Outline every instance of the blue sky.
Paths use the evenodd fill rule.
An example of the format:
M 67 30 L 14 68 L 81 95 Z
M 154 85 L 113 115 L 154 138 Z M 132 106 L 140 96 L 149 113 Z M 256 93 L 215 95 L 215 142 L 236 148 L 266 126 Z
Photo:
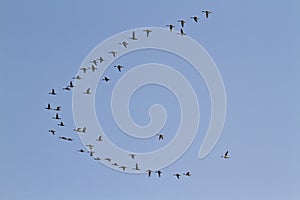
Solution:
M 300 50 L 299 4 L 297 1 L 260 1 L 256 0 L 244 2 L 235 0 L 219 1 L 139 1 L 135 0 L 123 1 L 35 1 L 16 1 L 0 0 L 0 16 L 1 100 L 2 109 L 0 141 L 0 199 L 176 199 L 254 199 L 300 199 L 299 189 L 300 184 L 299 139 L 300 122 L 299 63 L 298 54 Z M 203 160 L 198 159 L 198 152 L 208 125 L 210 114 L 208 93 L 201 77 L 195 75 L 191 66 L 171 55 L 156 51 L 144 51 L 132 53 L 118 61 L 130 66 L 151 62 L 158 62 L 170 65 L 184 74 L 196 89 L 197 96 L 200 100 L 201 120 L 198 134 L 188 151 L 177 161 L 165 169 L 162 178 L 120 173 L 102 165 L 87 155 L 80 154 L 76 151 L 83 146 L 79 138 L 72 130 L 75 126 L 72 117 L 72 94 L 61 90 L 77 72 L 80 65 L 91 50 L 102 41 L 113 35 L 126 30 L 141 27 L 163 27 L 171 22 L 178 26 L 176 21 L 184 17 L 188 22 L 184 31 L 205 48 L 218 66 L 226 88 L 227 98 L 227 117 L 221 137 L 212 152 Z M 139 141 L 133 141 L 120 133 L 109 135 L 110 139 L 124 148 L 143 152 L 156 149 L 169 142 L 178 126 L 178 105 L 175 98 L 165 89 L 149 86 L 133 95 L 132 114 L 137 123 L 147 123 L 146 111 L 151 104 L 159 102 L 166 107 L 170 117 L 165 130 L 169 134 L 164 143 L 158 143 L 154 138 L 150 141 L 153 145 L 140 145 Z M 101 94 L 110 94 L 113 80 L 111 85 L 99 85 L 97 89 L 97 115 L 106 130 L 115 128 L 114 122 L 104 118 L 106 112 L 110 112 L 106 105 L 109 98 L 101 98 Z M 67 126 L 63 129 L 59 129 L 51 118 L 55 114 L 44 111 L 47 102 L 63 106 L 62 116 Z M 60 134 L 73 137 L 75 142 L 67 143 L 48 133 L 48 129 L 55 127 Z M 193 176 L 178 180 L 171 175 L 177 172 L 184 172 L 190 170 Z M 202 9 L 210 9 L 213 13 L 207 21 L 203 19 Z M 51 88 L 58 88 L 59 96 L 51 97 L 47 94 Z M 201 19 L 199 24 L 195 24 L 188 18 L 193 15 L 198 15 Z M 220 157 L 228 148 L 232 159 L 224 160 Z M 114 81 L 122 75 L 113 73 L 113 69 L 107 72 Z M 153 98 L 153 94 L 161 94 L 157 97 Z

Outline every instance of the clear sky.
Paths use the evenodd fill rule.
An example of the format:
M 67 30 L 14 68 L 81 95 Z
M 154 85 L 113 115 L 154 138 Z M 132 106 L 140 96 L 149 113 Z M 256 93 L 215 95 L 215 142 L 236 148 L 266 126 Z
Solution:
M 281 1 L 240 1 L 236 0 L 164 1 L 155 0 L 149 1 L 130 0 L 126 1 L 98 1 L 60 0 L 46 1 L 30 0 L 26 1 L 0 0 L 0 9 L 1 108 L 0 155 L 0 199 L 178 199 L 253 200 L 300 199 L 300 173 L 299 149 L 300 133 L 300 84 L 299 55 L 300 49 L 299 2 L 295 0 Z M 126 30 L 141 27 L 166 27 L 166 24 L 172 23 L 179 27 L 177 20 L 183 18 L 187 21 L 185 32 L 205 48 L 218 66 L 226 88 L 227 98 L 227 117 L 221 137 L 212 152 L 203 160 L 198 160 L 198 151 L 209 123 L 210 113 L 209 95 L 201 76 L 195 75 L 191 66 L 182 60 L 164 52 L 147 50 L 131 53 L 118 60 L 128 67 L 124 71 L 143 63 L 155 62 L 167 64 L 180 71 L 195 87 L 201 111 L 201 119 L 198 134 L 191 146 L 180 159 L 163 170 L 162 177 L 119 173 L 93 160 L 88 154 L 80 154 L 76 150 L 84 148 L 78 136 L 72 131 L 75 127 L 72 114 L 72 94 L 61 90 L 76 74 L 81 64 L 90 51 L 102 41 L 113 35 Z M 148 152 L 159 148 L 170 142 L 178 126 L 180 111 L 176 99 L 168 90 L 154 86 L 145 87 L 134 94 L 131 107 L 133 119 L 140 124 L 147 124 L 146 110 L 154 103 L 160 103 L 165 106 L 169 117 L 164 131 L 167 136 L 165 140 L 159 142 L 155 136 L 148 143 L 133 140 L 119 131 L 109 134 L 109 130 L 117 130 L 112 117 L 105 118 L 106 114 L 111 115 L 108 105 L 110 93 L 116 80 L 122 76 L 112 68 L 106 72 L 112 78 L 111 85 L 100 84 L 97 89 L 96 104 L 98 118 L 107 132 L 108 137 L 116 144 L 131 151 Z M 66 128 L 59 128 L 52 118 L 55 112 L 47 112 L 44 108 L 48 103 L 63 106 L 62 116 L 66 124 Z M 192 177 L 183 177 L 178 181 L 172 173 L 181 173 L 191 171 Z M 62 135 L 74 138 L 73 142 L 64 142 L 57 138 Z M 57 88 L 59 95 L 51 98 L 48 93 L 51 88 Z M 207 9 L 213 12 L 208 20 L 204 20 L 203 9 Z M 221 156 L 228 148 L 231 158 L 224 161 Z M 201 19 L 197 25 L 189 17 L 197 14 Z M 53 136 L 47 131 L 52 128 L 58 129 L 57 136 Z

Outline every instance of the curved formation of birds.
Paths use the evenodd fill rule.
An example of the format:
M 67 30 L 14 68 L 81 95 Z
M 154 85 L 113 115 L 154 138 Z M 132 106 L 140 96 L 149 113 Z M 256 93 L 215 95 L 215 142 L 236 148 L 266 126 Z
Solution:
M 94 73 L 97 69 L 98 64 L 103 62 L 106 60 L 101 56 L 98 58 L 90 61 L 91 65 L 89 68 L 83 67 L 80 68 L 84 74 L 89 70 L 92 70 Z M 89 144 L 85 146 L 90 150 L 87 151 L 81 148 L 82 149 L 76 150 L 80 153 L 84 153 L 87 152 L 90 156 L 94 158 L 94 160 L 104 160 L 108 162 L 112 162 L 112 159 L 108 157 L 104 158 L 94 157 L 93 145 Z M 49 102 L 45 108 L 47 110 L 56 111 L 55 115 L 51 118 L 55 120 L 60 120 L 62 119 L 59 114 L 63 108 L 60 106 L 54 107 L 53 108 Z M 180 25 L 180 29 L 178 34 L 182 36 L 187 35 L 184 31 L 184 27 L 186 23 L 185 19 L 181 19 L 177 21 Z M 161 170 L 153 171 L 149 169 L 145 171 L 145 172 L 149 178 L 154 172 L 159 177 L 161 177 L 163 172 Z M 174 173 L 173 176 L 178 179 L 182 176 L 188 177 L 191 176 L 191 172 L 189 171 L 183 173 Z M 71 80 L 68 85 L 61 90 L 71 91 L 75 86 Z M 80 133 L 87 133 L 87 127 L 83 127 L 81 128 L 74 128 L 73 131 Z M 57 137 L 61 140 L 69 141 L 70 142 L 75 139 L 68 137 L 62 136 Z M 212 12 L 208 10 L 201 10 L 205 15 L 205 17 L 207 20 Z M 129 38 L 129 39 L 134 41 L 138 39 L 134 30 Z M 118 167 L 124 171 L 129 167 L 126 166 L 120 166 L 115 162 L 113 162 L 112 165 Z M 230 159 L 228 149 L 221 157 L 224 159 Z M 117 44 L 124 46 L 124 48 L 128 48 L 129 42 L 123 41 Z M 198 23 L 200 19 L 198 16 L 191 16 L 190 18 L 196 23 Z M 120 65 L 115 65 L 114 67 L 121 73 L 124 66 Z M 58 95 L 54 88 L 50 90 L 49 95 L 53 96 Z M 165 25 L 169 28 L 170 32 L 172 32 L 176 26 L 172 24 Z M 159 141 L 164 139 L 165 135 L 160 132 L 157 136 Z M 152 30 L 146 29 L 142 31 L 145 32 L 147 37 L 149 37 Z M 109 51 L 108 54 L 110 54 L 115 58 L 118 52 L 114 51 Z M 87 88 L 83 93 L 85 95 L 91 94 L 91 89 Z M 106 82 L 110 81 L 110 77 L 104 76 L 101 80 Z M 47 131 L 53 135 L 56 135 L 56 129 L 51 129 Z M 78 80 L 78 81 L 82 79 L 81 75 L 77 75 L 71 79 Z M 62 127 L 66 126 L 62 120 L 56 126 Z M 138 163 L 136 163 L 132 170 L 140 170 Z M 99 142 L 103 141 L 102 134 L 95 140 Z M 128 156 L 135 160 L 136 155 L 134 154 L 129 154 Z

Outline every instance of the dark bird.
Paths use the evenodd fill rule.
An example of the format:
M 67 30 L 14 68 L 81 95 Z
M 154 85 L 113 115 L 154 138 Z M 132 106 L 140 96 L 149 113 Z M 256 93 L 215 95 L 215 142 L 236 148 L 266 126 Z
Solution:
M 92 67 L 89 67 L 90 70 L 91 68 L 94 73 L 98 68 L 96 68 L 93 64 Z
M 121 72 L 121 69 L 125 67 L 122 67 L 124 66 L 118 65 L 113 66 L 118 69 L 119 72 Z
M 129 156 L 133 159 L 135 159 L 135 156 L 137 155 L 133 154 L 129 154 Z
M 83 67 L 79 69 L 83 71 L 83 73 L 86 73 L 88 69 L 88 68 Z
M 49 91 L 49 94 L 54 95 L 56 95 L 56 93 L 54 89 L 52 89 L 50 93 Z
M 71 138 L 64 137 L 60 137 L 58 138 L 64 140 L 69 141 L 73 141 L 73 139 Z
M 181 23 L 181 27 L 183 28 L 185 23 L 187 23 L 183 20 L 180 20 L 176 21 Z
M 78 80 L 79 80 L 83 79 L 78 75 L 74 77 L 72 78 Z
M 58 106 L 53 110 L 57 111 L 61 111 L 61 106 Z
M 136 171 L 140 170 L 140 169 L 137 163 L 136 162 L 135 168 L 134 166 L 133 170 L 138 170 Z
M 56 131 L 52 129 L 47 132 L 51 132 L 54 136 Z
M 52 118 L 55 119 L 61 119 L 58 114 L 57 112 L 56 115 Z
M 172 175 L 177 177 L 177 179 L 181 179 L 180 178 L 181 175 L 178 173 Z
M 68 141 L 73 141 L 73 139 L 71 138 L 67 138 Z
M 73 88 L 75 87 L 72 82 L 71 80 L 68 87 Z
M 71 90 L 68 86 L 61 89 L 69 91 Z
M 94 151 L 90 151 L 88 152 L 91 157 L 93 157 L 93 156 L 95 152 Z
M 72 129 L 76 132 L 81 132 L 81 128 L 76 128 L 78 129 Z
M 99 137 L 99 138 L 96 139 L 96 141 L 103 141 L 102 136 L 101 134 Z
M 90 89 L 89 87 L 84 93 L 85 94 L 91 94 Z
M 60 126 L 64 126 L 66 125 L 62 122 L 61 122 L 57 125 Z
M 128 38 L 134 40 L 139 40 L 136 38 L 135 31 L 133 31 L 132 34 L 132 36 Z
M 162 171 L 159 170 L 154 172 L 157 173 L 159 177 L 161 177 Z
M 224 155 L 225 156 L 222 155 L 221 157 L 225 159 L 229 159 L 230 158 L 228 154 L 229 153 L 228 150 L 227 150 Z
M 96 60 L 100 60 L 99 61 L 101 64 L 104 60 L 104 58 L 102 57 L 100 57 Z
M 52 110 L 51 105 L 49 103 L 45 109 L 50 110 Z
M 164 135 L 162 134 L 157 134 L 159 139 L 159 140 L 163 140 L 164 139 Z
M 191 173 L 189 171 L 185 173 L 182 174 L 186 176 L 191 176 Z
M 205 13 L 206 17 L 207 18 L 208 18 L 210 13 L 211 13 L 213 12 L 206 10 L 201 11 L 204 13 Z
M 153 31 L 149 29 L 145 29 L 145 30 L 142 31 L 145 32 L 146 32 L 146 36 L 149 37 L 149 34 Z
M 111 162 L 111 158 L 105 158 L 104 160 L 109 161 L 107 162 Z
M 125 171 L 127 167 L 125 166 L 121 166 L 118 168 L 122 168 L 123 171 Z
M 85 145 L 88 147 L 89 147 L 90 150 L 92 150 L 94 146 L 89 144 L 90 145 Z
M 172 31 L 175 26 L 171 24 L 169 24 L 165 26 L 169 27 L 171 33 Z
M 89 62 L 94 63 L 92 64 L 97 65 L 97 63 L 98 63 L 96 59 L 93 60 Z
M 98 157 L 97 157 L 95 158 L 93 159 L 95 160 L 102 160 Z
M 118 52 L 112 51 L 111 51 L 107 53 L 111 53 L 114 58 L 115 58 L 115 57 L 117 53 Z
M 148 169 L 146 172 L 148 173 L 148 177 L 150 177 L 152 172 L 154 172 L 152 170 Z
M 196 22 L 198 22 L 199 18 L 196 16 L 192 16 L 194 17 L 189 17 L 192 19 Z
M 85 152 L 83 149 L 79 149 L 78 152 L 82 152 L 81 153 Z
M 109 82 L 107 81 L 111 80 L 109 78 L 105 76 L 102 80 L 103 81 Z
M 124 41 L 118 44 L 123 45 L 126 49 L 128 45 L 128 44 L 126 41 Z
M 81 132 L 84 133 L 86 133 L 87 128 L 85 127 L 84 127 Z
M 180 29 L 180 32 L 178 34 L 182 35 L 180 36 L 186 35 L 186 33 L 184 33 L 183 29 Z
M 119 165 L 115 162 L 111 165 L 113 166 L 117 166 Z

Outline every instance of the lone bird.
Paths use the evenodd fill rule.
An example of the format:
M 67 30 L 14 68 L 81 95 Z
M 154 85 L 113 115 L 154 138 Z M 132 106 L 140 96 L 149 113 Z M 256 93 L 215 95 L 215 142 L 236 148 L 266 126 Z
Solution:
M 102 80 L 103 81 L 109 82 L 107 81 L 111 80 L 109 78 L 105 76 Z
M 56 95 L 56 93 L 54 89 L 53 89 L 48 93 L 51 95 Z
M 66 125 L 62 122 L 61 122 L 57 125 L 60 126 L 64 126 Z
M 208 18 L 210 13 L 212 13 L 212 12 L 207 10 L 203 10 L 202 13 L 205 13 L 206 17 L 207 18 Z
M 45 106 L 45 109 L 50 110 L 52 110 L 51 105 L 49 103 L 46 108 Z
M 88 69 L 88 68 L 83 67 L 79 69 L 83 71 L 83 73 L 86 73 Z
M 136 163 L 135 167 L 132 169 L 135 170 L 139 171 L 140 169 L 137 163 Z
M 61 106 L 58 106 L 53 110 L 57 111 L 61 111 Z
M 61 119 L 58 114 L 57 112 L 56 115 L 52 118 L 55 119 Z
M 126 41 L 124 41 L 118 44 L 123 45 L 126 49 L 128 45 L 128 44 Z
M 118 168 L 122 168 L 123 171 L 125 171 L 127 167 L 125 166 L 121 166 Z
M 172 31 L 175 26 L 171 24 L 169 24 L 165 26 L 169 27 L 171 33 Z
M 185 23 L 187 23 L 183 20 L 179 20 L 176 22 L 180 22 L 182 28 L 183 28 Z
M 191 176 L 191 173 L 189 171 L 185 173 L 182 174 L 186 176 Z
M 199 18 L 197 16 L 193 16 L 189 18 L 193 19 L 195 22 L 198 22 Z
M 159 177 L 161 177 L 162 171 L 159 170 L 154 172 L 157 173 Z
M 135 156 L 137 155 L 133 154 L 129 154 L 129 156 L 133 159 L 135 159 Z
M 96 140 L 97 141 L 103 141 L 102 136 L 101 134 Z
M 146 29 L 142 31 L 145 32 L 146 32 L 146 36 L 149 37 L 150 32 L 151 32 L 153 31 L 149 29 Z
M 128 38 L 134 40 L 138 40 L 135 35 L 135 31 L 133 31 L 132 34 L 132 36 Z
M 91 94 L 90 89 L 89 87 L 84 93 L 85 94 Z
M 51 132 L 54 136 L 56 131 L 52 129 L 47 132 Z
M 181 175 L 178 173 L 172 175 L 177 177 L 177 179 L 181 179 L 180 178 Z
M 230 157 L 228 155 L 229 151 L 228 153 L 228 150 L 227 150 L 224 155 L 225 156 L 222 155 L 221 157 L 225 159 L 229 159 Z
M 164 135 L 162 134 L 157 134 L 159 139 L 159 140 L 163 140 L 164 139 Z
M 118 69 L 119 72 L 121 72 L 121 69 L 125 67 L 120 65 L 115 65 L 114 67 Z
M 117 53 L 118 52 L 112 51 L 111 51 L 107 53 L 111 53 L 114 58 L 115 58 L 115 57 Z
M 96 60 L 100 60 L 99 61 L 101 64 L 104 60 L 104 58 L 102 57 L 100 57 Z

